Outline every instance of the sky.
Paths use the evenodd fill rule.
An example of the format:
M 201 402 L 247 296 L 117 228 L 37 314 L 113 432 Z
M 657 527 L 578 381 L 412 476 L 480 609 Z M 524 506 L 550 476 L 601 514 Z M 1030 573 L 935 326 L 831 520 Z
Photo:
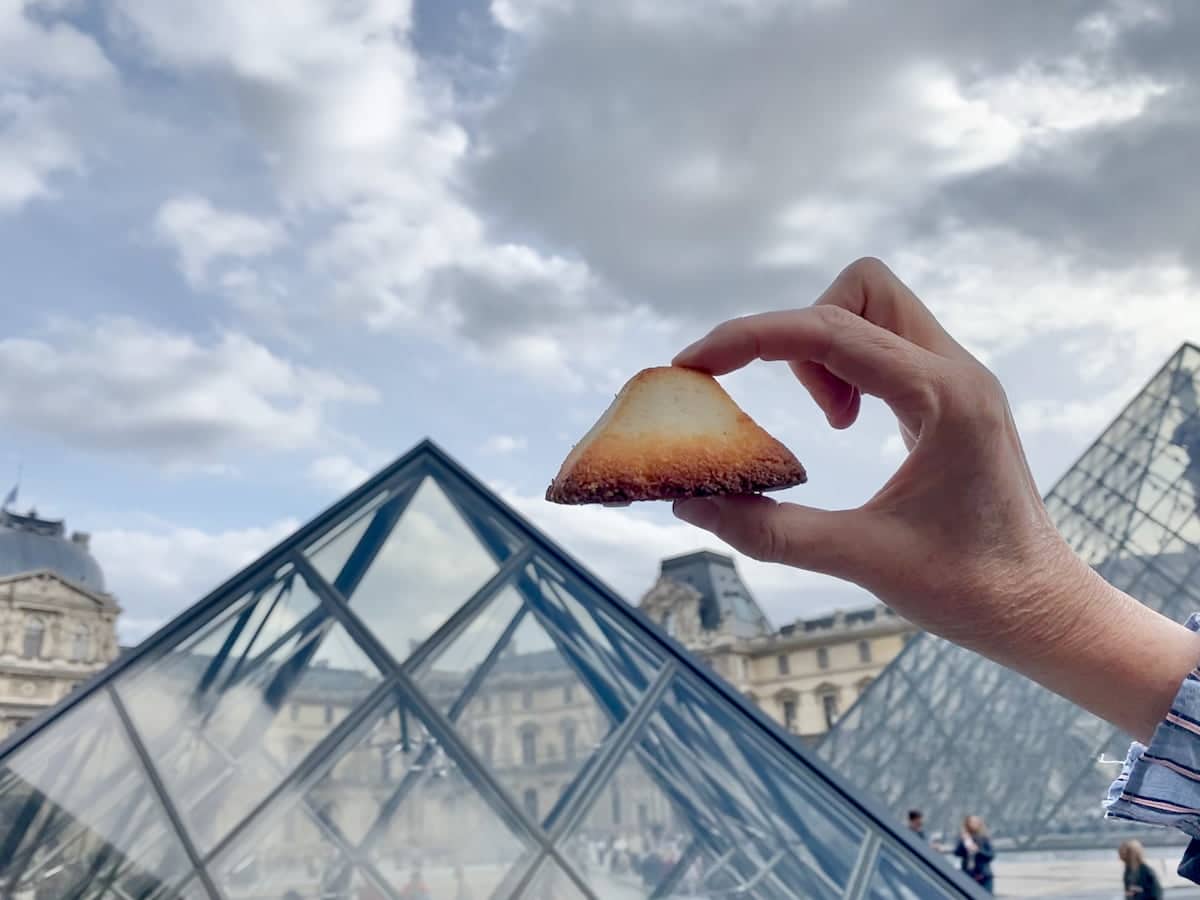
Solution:
M 731 316 L 808 305 L 845 265 L 864 254 L 883 258 L 1005 383 L 1038 482 L 1047 489 L 1183 339 L 1200 339 L 1200 177 L 1200 5 L 1187 3 L 784 0 L 290 0 L 285 5 L 219 0 L 0 0 L 0 491 L 22 471 L 19 503 L 85 531 L 123 609 L 122 639 L 135 642 L 424 437 L 432 438 L 633 602 L 653 585 L 661 557 L 721 545 L 650 503 L 623 509 L 553 507 L 541 498 L 560 462 L 625 382 Z M 886 410 L 870 401 L 854 429 L 833 433 L 783 364 L 759 364 L 721 379 L 737 403 L 799 455 L 811 479 L 786 496 L 833 509 L 861 504 L 882 485 L 905 452 Z M 871 598 L 839 581 L 740 558 L 737 567 L 776 624 Z

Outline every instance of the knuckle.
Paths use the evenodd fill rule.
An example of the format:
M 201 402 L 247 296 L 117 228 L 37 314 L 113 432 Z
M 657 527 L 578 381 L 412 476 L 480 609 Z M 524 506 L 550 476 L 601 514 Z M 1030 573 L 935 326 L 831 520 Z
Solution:
M 943 376 L 945 384 L 942 390 L 944 408 L 957 419 L 971 423 L 974 428 L 990 431 L 1007 426 L 1009 420 L 1007 397 L 1001 382 L 992 372 L 982 365 L 975 364 L 958 369 L 950 376 Z
M 873 284 L 891 278 L 893 273 L 881 259 L 871 256 L 864 256 L 855 260 L 844 270 L 843 275 L 858 282 Z
M 830 304 L 823 304 L 813 308 L 813 313 L 823 325 L 831 331 L 845 328 L 858 318 L 855 314 L 841 306 Z
M 782 562 L 782 551 L 784 542 L 781 535 L 772 525 L 766 517 L 756 517 L 752 521 L 746 544 L 751 548 L 748 554 L 758 561 L 767 562 Z

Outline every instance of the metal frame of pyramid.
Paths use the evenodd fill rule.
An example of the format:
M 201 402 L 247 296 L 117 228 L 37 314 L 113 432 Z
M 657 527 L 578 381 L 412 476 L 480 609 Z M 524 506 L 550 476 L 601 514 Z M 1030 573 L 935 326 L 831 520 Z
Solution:
M 1183 836 L 1169 829 L 1150 829 L 1102 818 L 1102 802 L 1132 739 L 1117 729 L 1019 675 L 941 639 L 924 634 L 911 641 L 821 742 L 817 754 L 859 789 L 894 809 L 921 807 L 929 829 L 955 835 L 963 814 L 982 814 L 1000 843 L 1027 849 L 1112 846 L 1126 836 L 1158 843 L 1183 842 Z M 1185 342 L 1045 496 L 1047 509 L 1074 550 L 1115 586 L 1179 622 L 1200 606 L 1200 348 Z
M 48 884 L 63 898 L 397 898 L 408 869 L 489 873 L 485 897 L 839 897 L 907 900 L 975 896 L 974 888 L 804 750 L 788 734 L 427 440 L 194 605 L 51 711 L 0 744 L 0 895 Z M 534 787 L 521 792 L 522 765 L 498 765 L 478 720 L 490 685 L 535 683 L 549 673 L 573 679 L 561 693 L 592 712 L 580 754 L 574 730 L 553 747 L 554 796 L 543 814 Z M 407 520 L 418 535 L 433 526 L 414 498 L 431 482 L 490 558 L 481 584 L 449 606 L 401 579 L 374 584 L 386 554 L 411 552 L 407 564 L 446 564 L 453 580 L 470 562 L 388 543 Z M 676 836 L 678 854 L 620 894 L 596 864 L 592 822 L 625 777 L 635 777 L 639 821 L 652 796 L 665 808 L 654 827 Z M 425 859 L 437 830 L 450 834 L 455 859 Z M 324 718 L 308 718 L 297 696 L 324 701 Z M 530 651 L 515 643 L 526 632 L 546 639 Z M 621 820 L 613 799 L 610 830 Z

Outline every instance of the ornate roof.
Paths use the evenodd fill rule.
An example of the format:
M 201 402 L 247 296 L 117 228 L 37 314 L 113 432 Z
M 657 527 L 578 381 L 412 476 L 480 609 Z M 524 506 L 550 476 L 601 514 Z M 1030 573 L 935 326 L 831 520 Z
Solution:
M 41 519 L 33 510 L 24 516 L 7 510 L 0 510 L 0 577 L 43 571 L 50 571 L 73 583 L 98 593 L 105 593 L 103 571 L 88 549 L 88 535 L 78 532 L 72 533 L 68 538 L 63 520 Z

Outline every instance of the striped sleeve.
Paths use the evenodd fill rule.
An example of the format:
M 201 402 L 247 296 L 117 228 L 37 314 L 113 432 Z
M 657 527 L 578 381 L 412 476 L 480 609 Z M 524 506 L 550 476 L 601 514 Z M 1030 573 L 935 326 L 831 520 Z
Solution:
M 1111 785 L 1104 804 L 1106 817 L 1134 820 L 1142 823 L 1174 827 L 1195 838 L 1200 838 L 1200 668 L 1189 673 L 1183 682 L 1165 718 L 1156 728 L 1149 745 L 1134 742 L 1131 746 L 1119 777 Z M 1191 631 L 1200 631 L 1200 614 L 1193 614 L 1185 624 Z

